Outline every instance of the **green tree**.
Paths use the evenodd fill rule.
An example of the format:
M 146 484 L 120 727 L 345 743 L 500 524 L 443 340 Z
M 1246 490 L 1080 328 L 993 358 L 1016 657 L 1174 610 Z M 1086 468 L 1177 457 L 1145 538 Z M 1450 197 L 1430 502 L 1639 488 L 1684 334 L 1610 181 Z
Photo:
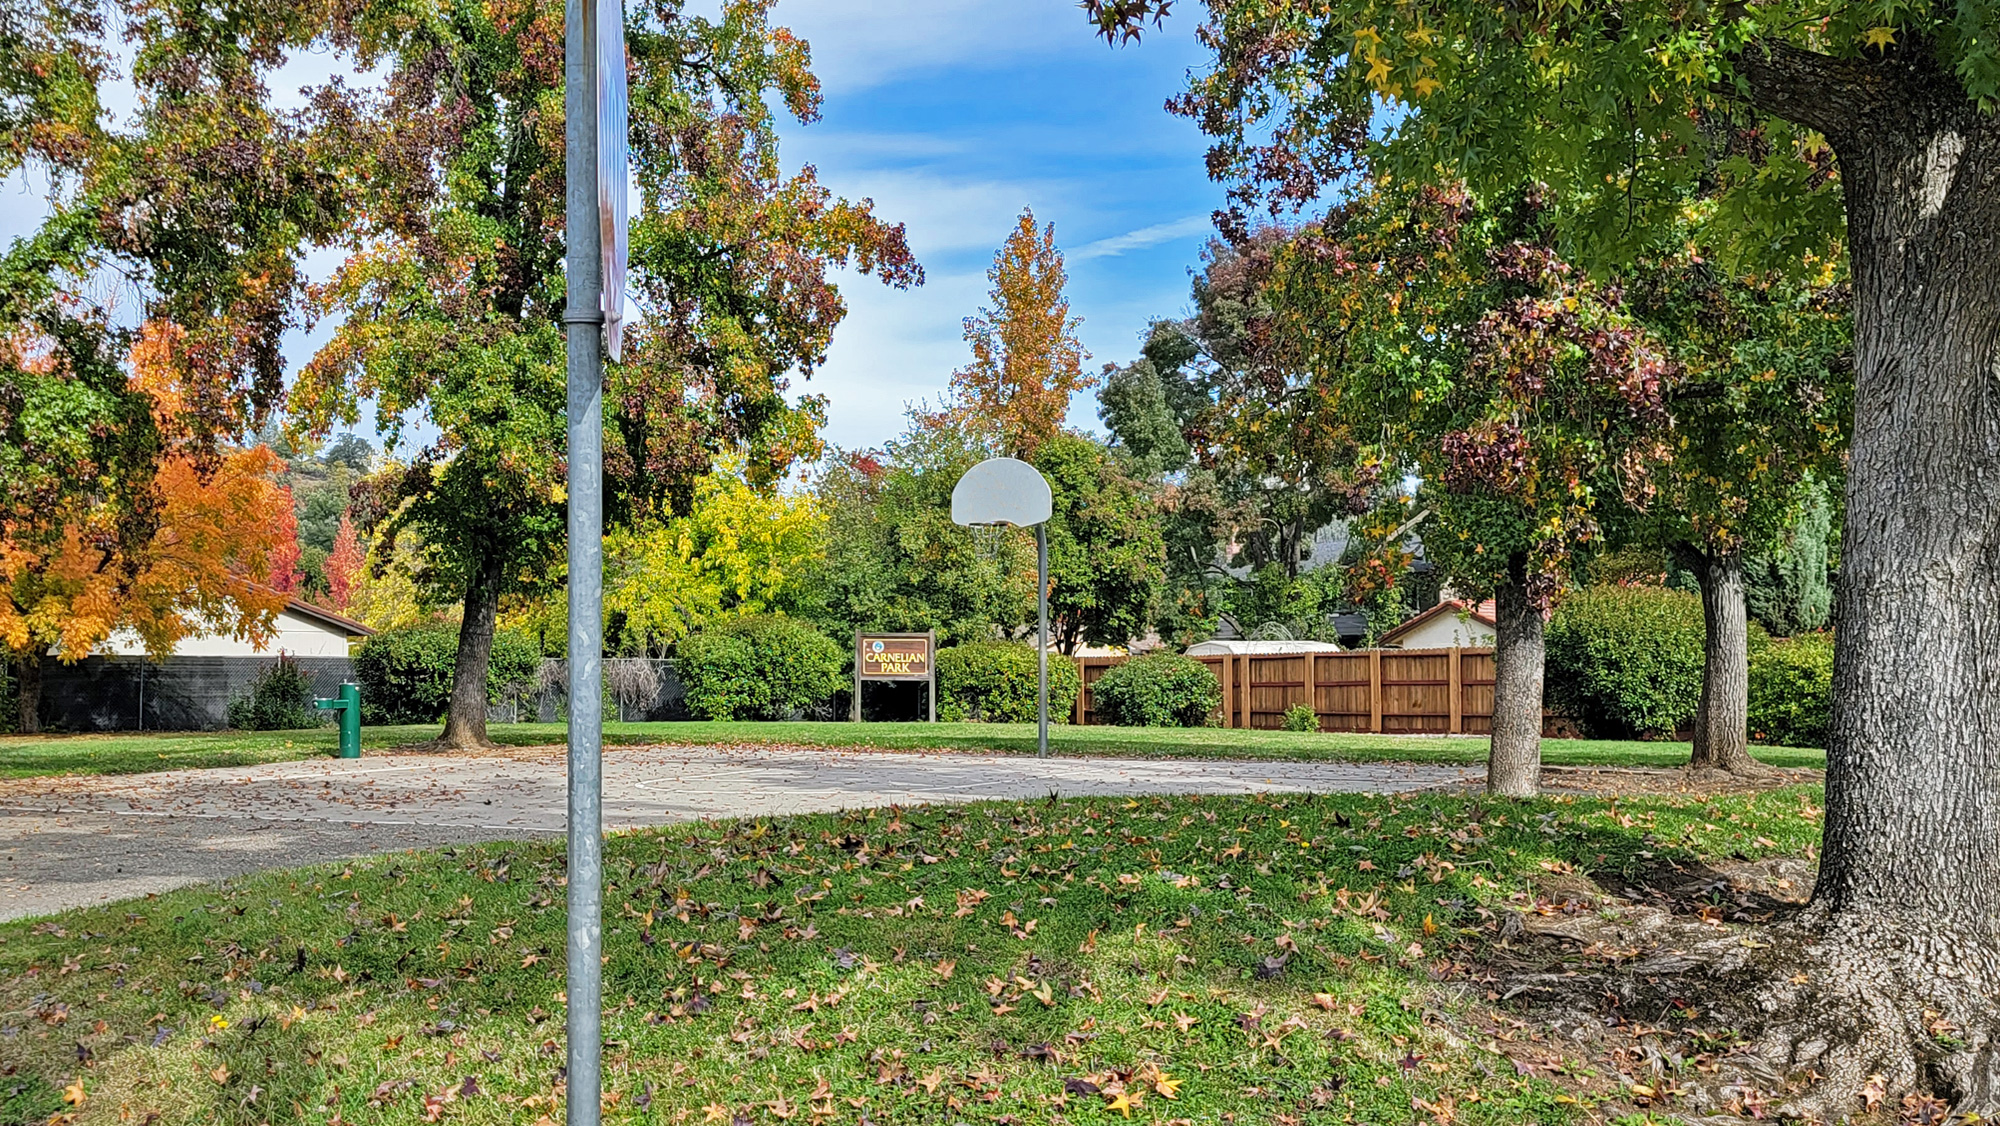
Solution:
M 1362 459 L 1352 433 L 1328 412 L 1291 325 L 1272 299 L 1273 270 L 1290 231 L 1272 226 L 1235 242 L 1212 241 L 1192 288 L 1193 316 L 1152 324 L 1138 360 L 1108 372 L 1099 412 L 1118 446 L 1159 482 L 1169 573 L 1159 624 L 1162 633 L 1190 640 L 1211 635 L 1225 613 L 1247 629 L 1263 622 L 1288 595 L 1272 598 L 1273 583 L 1288 588 L 1296 583 L 1318 532 L 1368 509 L 1378 488 L 1377 474 Z
M 1844 254 L 1854 313 L 1856 409 L 1844 520 L 1824 851 L 1812 901 L 1783 947 L 1819 968 L 1762 994 L 1760 1054 L 1823 1077 L 1787 1109 L 1831 1119 L 1847 1116 L 1855 1091 L 1878 1073 L 1891 1096 L 1932 1080 L 1967 1113 L 2000 1111 L 1986 1036 L 2000 1021 L 2000 914 L 1983 890 L 2000 883 L 2000 738 L 1987 718 L 2000 710 L 2000 679 L 1991 676 L 1987 623 L 2000 616 L 2000 569 L 1990 565 L 2000 450 L 1991 433 L 2000 331 L 2000 14 L 1988 0 L 1809 0 L 1788 4 L 1692 4 L 1663 0 L 1615 4 L 1321 3 L 1208 0 L 1215 63 L 1176 104 L 1216 139 L 1208 167 L 1233 183 L 1239 206 L 1303 204 L 1366 163 L 1406 184 L 1461 178 L 1480 194 L 1512 192 L 1529 179 L 1551 185 L 1565 247 L 1586 264 L 1624 267 L 1682 221 L 1689 197 L 1714 199 L 1713 238 L 1725 266 L 1820 276 Z M 1105 34 L 1128 37 L 1167 8 L 1163 0 L 1086 0 Z M 1939 1046 L 1935 1020 L 1980 1033 Z M 1383 100 L 1396 107 L 1381 129 Z
M 953 426 L 920 417 L 885 453 L 843 453 L 830 458 L 814 490 L 827 519 L 826 558 L 812 581 L 819 623 L 834 637 L 850 637 L 855 630 L 937 631 L 941 645 L 988 640 L 997 633 L 1013 635 L 1034 622 L 1036 561 L 1032 538 L 1023 530 L 974 532 L 950 521 L 950 495 L 963 473 L 989 454 L 986 448 Z
M 440 435 L 374 496 L 382 559 L 404 528 L 422 531 L 413 578 L 432 604 L 463 602 L 457 689 L 438 746 L 485 745 L 484 671 L 501 600 L 546 590 L 565 542 L 561 445 L 564 413 L 561 6 L 549 0 L 496 5 L 386 6 L 360 37 L 360 60 L 388 66 L 388 91 L 358 169 L 376 197 L 357 251 L 318 294 L 322 311 L 342 321 L 304 373 L 294 395 L 308 430 L 356 420 L 361 400 L 372 397 L 391 434 L 418 414 Z M 818 399 L 788 400 L 787 373 L 813 371 L 845 309 L 826 272 L 845 262 L 899 286 L 921 280 L 900 231 L 818 186 L 810 168 L 787 178 L 778 165 L 774 106 L 804 123 L 817 116 L 818 96 L 804 42 L 768 22 L 769 0 L 730 0 L 714 18 L 687 17 L 675 0 L 659 0 L 627 9 L 632 156 L 640 190 L 632 224 L 629 286 L 646 311 L 606 379 L 606 464 L 613 521 L 659 518 L 685 509 L 718 450 L 743 447 L 752 480 L 766 484 L 815 445 Z
M 1832 518 L 1834 502 L 1826 485 L 1814 481 L 1795 519 L 1764 551 L 1745 557 L 1747 613 L 1775 637 L 1784 638 L 1825 629 L 1830 622 L 1831 596 L 1829 545 L 1837 539 Z
M 1145 634 L 1154 619 L 1164 577 L 1165 550 L 1152 488 L 1125 472 L 1112 452 L 1090 437 L 1062 432 L 1042 442 L 1032 460 L 1051 485 L 1054 511 L 1048 526 L 1051 642 L 1067 656 L 1084 644 L 1121 646 Z

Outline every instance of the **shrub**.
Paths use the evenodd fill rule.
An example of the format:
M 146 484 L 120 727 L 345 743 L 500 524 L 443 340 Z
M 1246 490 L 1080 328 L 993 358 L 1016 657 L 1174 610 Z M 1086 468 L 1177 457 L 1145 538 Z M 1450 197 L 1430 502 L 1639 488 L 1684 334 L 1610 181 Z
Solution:
M 1163 653 L 1134 659 L 1110 669 L 1093 686 L 1094 713 L 1105 723 L 1124 726 L 1171 726 L 1194 727 L 1207 725 L 1221 703 L 1221 688 L 1216 676 L 1200 662 L 1181 655 Z
M 458 642 L 458 626 L 441 623 L 383 631 L 367 639 L 354 656 L 355 673 L 361 688 L 363 723 L 374 724 L 437 723 L 449 708 Z M 513 630 L 500 630 L 495 633 L 487 677 L 488 701 L 496 704 L 506 694 L 523 690 L 536 681 L 542 658 L 532 638 Z
M 1659 588 L 1604 586 L 1577 591 L 1560 602 L 1547 631 L 1546 691 L 1549 702 L 1558 713 L 1578 722 L 1592 738 L 1671 734 L 1692 720 L 1699 703 L 1703 667 L 1704 623 L 1700 598 L 1683 592 Z
M 685 689 L 686 705 L 694 715 L 711 720 L 781 720 L 823 702 L 845 684 L 843 648 L 802 620 L 775 615 L 742 618 L 682 639 L 677 646 L 677 670 Z
M 1749 666 L 1749 729 L 1752 740 L 1767 744 L 1822 748 L 1826 746 L 1832 695 L 1833 636 L 1829 633 L 1804 634 L 1752 648 Z
M 1320 730 L 1319 716 L 1311 705 L 1304 703 L 1298 703 L 1288 708 L 1284 714 L 1282 724 L 1283 729 L 1290 732 L 1316 732 Z
M 228 721 L 232 728 L 249 731 L 294 730 L 317 726 L 332 713 L 320 713 L 313 705 L 313 686 L 310 678 L 290 656 L 281 653 L 273 664 L 259 671 L 251 683 L 248 695 L 229 702 L 227 710 Z
M 985 640 L 944 648 L 937 653 L 938 716 L 943 721 L 1033 722 L 1037 719 L 1038 671 L 1036 648 L 1028 644 Z M 1053 652 L 1049 658 L 1049 704 L 1051 723 L 1069 723 L 1081 685 L 1080 673 L 1074 661 Z

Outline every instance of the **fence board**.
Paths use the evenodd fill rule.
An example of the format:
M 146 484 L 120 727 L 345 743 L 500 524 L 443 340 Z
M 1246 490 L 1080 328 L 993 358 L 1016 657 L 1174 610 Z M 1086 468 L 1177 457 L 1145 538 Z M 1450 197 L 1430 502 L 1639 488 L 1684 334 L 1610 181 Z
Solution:
M 1493 691 L 1491 649 L 1431 650 L 1374 650 L 1305 654 L 1226 654 L 1194 658 L 1215 674 L 1221 689 L 1221 722 L 1230 728 L 1281 729 L 1286 711 L 1303 702 L 1314 707 L 1321 731 L 1358 733 L 1481 734 L 1490 733 Z M 1077 658 L 1083 684 L 1072 720 L 1081 725 L 1097 723 L 1092 687 L 1105 670 L 1130 658 L 1122 657 Z

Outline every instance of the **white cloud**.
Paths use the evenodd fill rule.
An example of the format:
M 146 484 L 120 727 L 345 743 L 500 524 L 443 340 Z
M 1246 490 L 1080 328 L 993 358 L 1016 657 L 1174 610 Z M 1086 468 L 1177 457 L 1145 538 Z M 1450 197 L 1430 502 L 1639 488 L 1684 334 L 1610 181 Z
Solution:
M 1211 216 L 1203 214 L 1146 227 L 1086 244 L 1068 253 L 1067 258 L 1073 262 L 1119 255 L 1129 250 L 1144 249 L 1207 231 L 1211 223 Z
M 773 22 L 790 28 L 811 43 L 814 71 L 830 91 L 853 91 L 916 73 L 957 65 L 994 65 L 1008 60 L 1091 44 L 1089 33 L 1080 14 L 1065 4 L 1053 4 L 1043 11 L 1034 5 L 993 3 L 988 0 L 785 0 L 773 13 Z

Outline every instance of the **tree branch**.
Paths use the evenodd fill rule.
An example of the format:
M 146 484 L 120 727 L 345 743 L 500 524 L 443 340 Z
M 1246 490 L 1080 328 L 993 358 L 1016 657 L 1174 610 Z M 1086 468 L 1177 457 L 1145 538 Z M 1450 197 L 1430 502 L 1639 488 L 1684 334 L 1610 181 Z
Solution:
M 1777 41 L 1763 40 L 1753 43 L 1735 60 L 1735 68 L 1747 90 L 1728 92 L 1744 98 L 1757 109 L 1830 136 L 1851 130 L 1861 120 L 1893 98 L 1895 83 L 1889 75 L 1859 59 L 1841 59 Z

